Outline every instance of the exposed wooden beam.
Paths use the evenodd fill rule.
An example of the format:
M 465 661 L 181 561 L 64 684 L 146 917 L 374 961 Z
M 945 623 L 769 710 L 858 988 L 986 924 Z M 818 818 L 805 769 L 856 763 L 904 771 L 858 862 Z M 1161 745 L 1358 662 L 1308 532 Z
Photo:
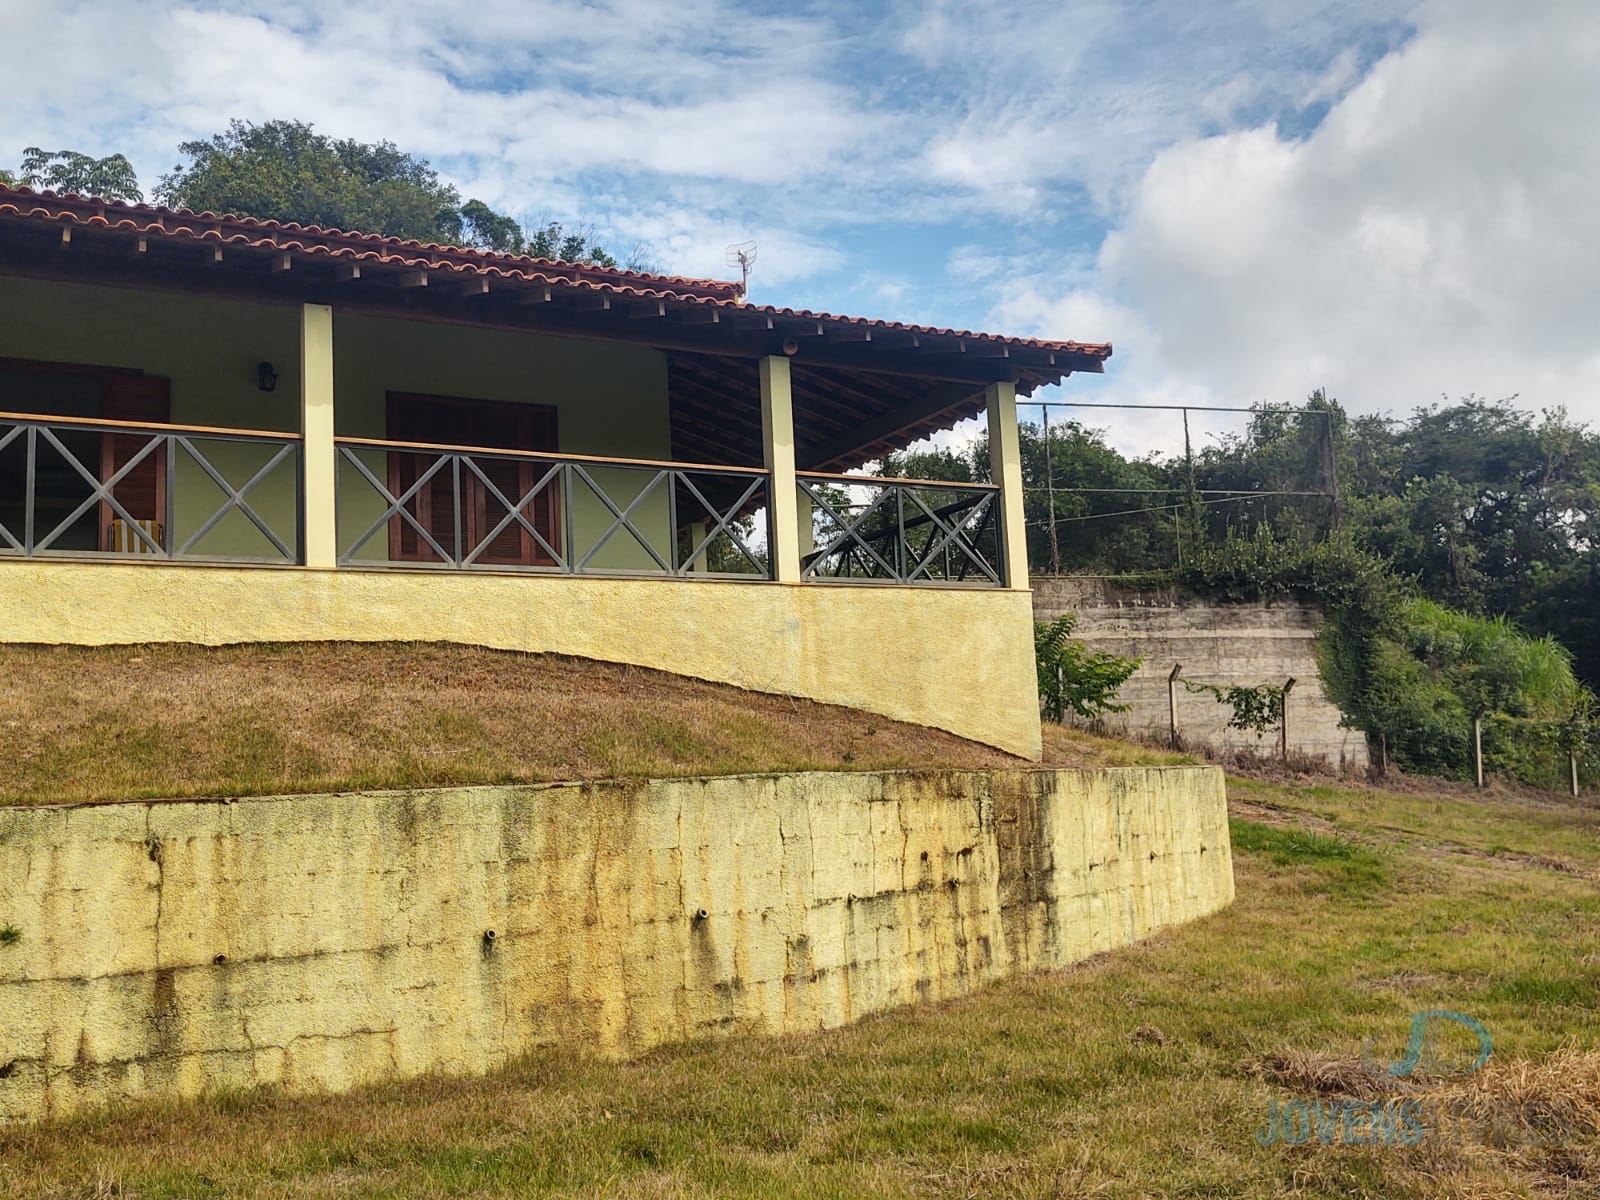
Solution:
M 65 249 L 71 245 L 72 235 L 71 226 L 67 225 L 62 225 L 60 232 L 60 248 Z
M 630 318 L 655 318 L 666 317 L 666 302 L 658 300 L 627 306 L 626 313 Z
M 572 310 L 581 312 L 608 311 L 612 308 L 612 300 L 610 296 L 590 293 L 578 293 L 574 295 L 563 295 L 563 305 Z
M 275 273 L 289 271 L 292 267 L 291 255 L 286 252 L 271 254 L 269 270 Z
M 942 384 L 933 387 L 914 401 L 861 423 L 821 443 L 799 447 L 798 453 L 812 469 L 828 464 L 852 452 L 893 437 L 900 432 L 936 417 L 970 399 L 976 390 L 967 384 Z
M 791 318 L 777 318 L 777 326 L 780 331 L 789 336 L 802 337 L 821 336 L 825 333 L 825 328 L 822 322 L 810 320 L 798 320 Z
M 428 286 L 429 280 L 428 272 L 424 270 L 402 271 L 394 276 L 396 284 L 399 288 L 406 289 L 424 287 Z
M 719 308 L 708 306 L 695 306 L 681 309 L 676 314 L 679 323 L 692 325 L 701 324 L 720 324 L 722 320 L 722 313 Z
M 222 263 L 223 259 L 223 251 L 221 246 L 214 246 L 207 247 L 205 254 L 205 261 L 212 265 L 218 265 Z
M 831 343 L 860 342 L 870 342 L 874 339 L 872 330 L 868 326 L 851 324 L 843 326 L 837 326 L 829 328 L 826 335 L 826 340 Z
M 136 256 L 146 254 L 148 249 L 148 238 L 144 235 L 139 235 L 134 240 L 130 247 L 130 253 Z
M 361 265 L 354 263 L 346 263 L 342 262 L 335 265 L 334 278 L 340 282 L 351 282 L 360 280 L 362 276 Z
M 552 289 L 547 286 L 534 286 L 517 291 L 515 298 L 516 303 L 524 305 L 545 303 L 549 303 L 552 299 Z
M 469 277 L 459 285 L 459 294 L 466 296 L 479 296 L 488 294 L 490 290 L 490 280 L 485 276 L 478 275 Z

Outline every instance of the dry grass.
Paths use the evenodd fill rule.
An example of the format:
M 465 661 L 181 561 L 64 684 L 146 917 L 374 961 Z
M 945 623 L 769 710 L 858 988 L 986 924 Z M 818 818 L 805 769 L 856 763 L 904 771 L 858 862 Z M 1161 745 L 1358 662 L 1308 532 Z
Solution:
M 549 655 L 529 655 L 452 645 L 312 643 L 262 646 L 0 647 L 0 804 L 92 801 L 804 770 L 983 769 L 1028 766 L 1008 754 L 938 731 L 847 708 L 725 686 L 641 668 Z M 1194 760 L 1051 725 L 1045 729 L 1045 763 L 1057 766 L 1115 766 Z
M 544 655 L 523 655 L 461 646 L 325 644 L 229 647 L 0 648 L 0 804 L 586 779 L 799 770 L 865 770 L 922 767 L 988 768 L 1020 765 L 1017 759 L 951 735 L 841 707 L 746 691 L 638 668 Z
M 1583 876 L 1539 865 L 1539 855 L 1600 867 L 1600 812 L 1500 800 L 1251 784 L 1252 810 L 1269 806 L 1281 823 L 1235 822 L 1238 901 L 1227 911 L 1054 974 L 1008 979 L 964 1001 L 906 1009 L 822 1035 L 765 1040 L 742 1037 L 663 1048 L 635 1062 L 615 1063 L 549 1049 L 482 1080 L 411 1080 L 340 1097 L 288 1097 L 268 1090 L 188 1104 L 142 1106 L 0 1133 L 0 1196 L 70 1198 L 563 1196 L 1026 1197 L 1516 1197 L 1569 1200 L 1600 1195 L 1600 895 Z M 1479 1138 L 1425 1137 L 1419 1145 L 1259 1145 L 1255 1138 L 1273 1100 L 1377 1101 L 1419 1095 Z M 1475 1076 L 1394 1081 L 1375 1068 L 1403 1055 L 1412 1013 L 1439 1007 L 1472 1014 L 1494 1034 L 1494 1055 Z M 1493 1136 L 1522 1113 L 1546 1115 L 1544 1140 Z M 1485 876 L 1485 853 L 1514 836 L 1529 857 Z M 1471 1062 L 1471 1046 L 1443 1040 L 1423 1061 Z

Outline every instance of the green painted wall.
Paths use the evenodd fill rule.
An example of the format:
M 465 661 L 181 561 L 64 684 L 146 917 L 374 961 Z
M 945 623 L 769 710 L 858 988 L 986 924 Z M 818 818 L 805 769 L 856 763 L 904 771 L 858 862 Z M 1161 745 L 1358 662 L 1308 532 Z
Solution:
M 565 453 L 662 460 L 671 458 L 666 356 L 651 348 L 347 314 L 334 310 L 336 429 L 340 436 L 384 437 L 386 392 L 403 391 L 495 401 L 536 403 L 557 407 L 560 448 Z M 363 532 L 383 510 L 375 493 L 352 467 L 341 468 L 340 546 Z M 613 517 L 579 482 L 574 510 L 574 535 L 580 554 L 604 534 Z M 650 569 L 650 557 L 622 531 L 608 541 L 591 566 L 618 570 Z M 664 492 L 657 490 L 634 518 L 664 553 L 667 543 L 667 506 Z M 649 471 L 612 471 L 594 476 L 623 508 L 649 480 Z M 386 554 L 381 533 L 365 548 L 375 558 Z M 382 480 L 381 456 L 371 456 L 367 465 Z
M 0 356 L 135 369 L 171 379 L 171 417 L 175 423 L 282 431 L 299 429 L 299 307 L 204 300 L 179 295 L 0 277 Z M 177 539 L 185 540 L 220 503 L 224 496 L 193 461 L 180 454 L 174 481 Z M 296 534 L 293 469 L 287 463 L 249 495 L 263 518 L 293 547 Z M 238 555 L 271 554 L 271 547 L 242 516 L 234 512 L 194 548 L 198 552 Z M 202 441 L 196 447 L 236 486 L 242 485 L 265 460 L 262 445 Z M 281 379 L 271 394 L 258 390 L 256 368 L 259 361 L 272 361 Z M 28 411 L 33 407 L 27 395 L 0 395 L 0 409 Z
M 348 314 L 335 309 L 335 382 L 338 432 L 344 436 L 385 436 L 385 392 L 394 390 L 557 406 L 561 450 L 572 453 L 654 459 L 671 457 L 665 357 L 656 349 Z M 291 431 L 299 430 L 299 306 L 191 298 L 182 295 L 0 277 L 0 356 L 139 369 L 172 380 L 172 418 L 175 423 Z M 223 498 L 201 469 L 181 456 L 174 481 L 178 541 L 192 534 Z M 292 545 L 295 533 L 294 473 L 286 463 L 249 495 L 258 512 Z M 352 468 L 341 468 L 340 546 L 359 535 L 382 510 L 381 500 Z M 269 545 L 243 516 L 234 512 L 196 545 L 195 552 L 244 556 L 272 553 Z M 198 447 L 236 487 L 248 480 L 270 452 L 258 445 L 203 442 Z M 572 509 L 579 553 L 601 536 L 612 518 L 597 499 L 580 494 Z M 590 565 L 615 570 L 650 569 L 651 559 L 620 532 Z M 661 491 L 649 497 L 634 520 L 664 549 L 667 543 L 667 503 Z M 602 482 L 623 507 L 649 478 L 647 472 L 609 472 Z M 273 362 L 281 380 L 272 394 L 257 390 L 256 363 Z M 27 395 L 0 395 L 0 409 L 28 411 L 33 407 Z M 367 546 L 363 556 L 378 561 L 388 552 L 381 531 Z M 380 454 L 368 460 L 377 477 L 385 478 Z

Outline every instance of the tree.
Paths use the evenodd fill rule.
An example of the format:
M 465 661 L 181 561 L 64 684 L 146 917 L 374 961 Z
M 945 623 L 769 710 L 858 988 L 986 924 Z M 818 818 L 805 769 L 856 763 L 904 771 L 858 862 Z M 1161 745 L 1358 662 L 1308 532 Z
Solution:
M 588 225 L 569 230 L 560 221 L 547 221 L 531 231 L 477 198 L 466 200 L 427 163 L 385 140 L 371 144 L 319 134 L 311 124 L 284 119 L 258 124 L 234 120 L 225 133 L 179 145 L 188 162 L 162 177 L 155 196 L 169 205 L 404 238 L 427 242 L 613 266 L 616 261 L 596 242 Z
M 28 147 L 24 151 L 20 172 L 20 182 L 29 187 L 91 196 L 111 200 L 139 201 L 143 199 L 132 164 L 120 153 L 97 159 L 72 150 L 46 151 L 38 147 Z
M 457 189 L 441 180 L 431 166 L 386 141 L 367 144 L 350 139 L 336 140 L 316 132 L 311 124 L 281 119 L 258 124 L 234 120 L 226 132 L 181 144 L 179 150 L 191 161 L 162 177 L 155 195 L 169 205 L 443 243 L 459 243 L 463 233 L 462 205 Z

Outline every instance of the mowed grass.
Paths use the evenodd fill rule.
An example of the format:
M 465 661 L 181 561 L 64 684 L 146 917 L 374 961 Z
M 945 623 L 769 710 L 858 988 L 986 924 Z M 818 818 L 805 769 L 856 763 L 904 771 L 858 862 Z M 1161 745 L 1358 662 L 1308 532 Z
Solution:
M 962 1001 L 902 1010 L 828 1033 L 771 1040 L 743 1037 L 665 1048 L 633 1063 L 611 1063 L 573 1052 L 543 1051 L 486 1080 L 413 1080 L 342 1097 L 292 1098 L 267 1091 L 183 1105 L 125 1110 L 0 1134 L 0 1195 L 53 1197 L 372 1196 L 1189 1197 L 1571 1197 L 1600 1195 L 1600 813 L 1574 804 L 1298 787 L 1234 780 L 1237 902 L 1227 911 L 1061 972 L 1000 982 Z M 1258 1145 L 1270 1102 L 1385 1095 L 1384 1064 L 1403 1057 L 1411 1013 L 1438 1007 L 1473 1014 L 1494 1033 L 1494 1056 L 1476 1077 L 1412 1084 L 1429 1103 L 1451 1096 L 1490 1112 L 1560 1111 L 1567 1123 L 1564 1145 L 1456 1145 L 1426 1136 L 1419 1146 Z M 1471 1058 L 1471 1038 L 1443 1027 L 1430 1039 L 1430 1055 L 1449 1063 Z

